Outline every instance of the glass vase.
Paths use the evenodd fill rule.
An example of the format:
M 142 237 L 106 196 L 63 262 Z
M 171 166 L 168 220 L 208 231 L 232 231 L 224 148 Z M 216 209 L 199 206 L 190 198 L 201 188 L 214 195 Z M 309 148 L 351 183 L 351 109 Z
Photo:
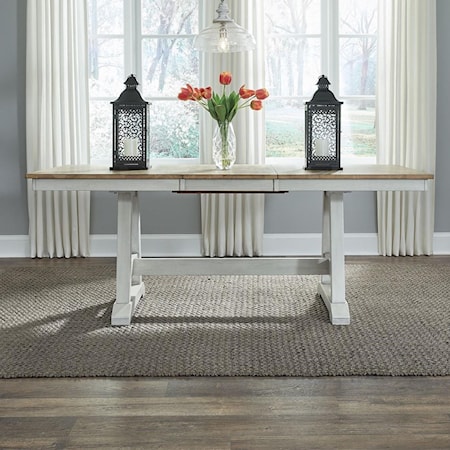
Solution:
M 228 121 L 224 121 L 222 122 L 217 122 L 216 125 L 213 136 L 213 159 L 216 167 L 222 170 L 228 170 L 233 166 L 236 160 L 236 139 L 232 123 Z

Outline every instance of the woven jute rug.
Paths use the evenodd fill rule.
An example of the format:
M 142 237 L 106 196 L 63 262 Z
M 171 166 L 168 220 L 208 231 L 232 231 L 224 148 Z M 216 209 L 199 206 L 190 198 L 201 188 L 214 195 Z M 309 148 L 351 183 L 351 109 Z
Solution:
M 25 267 L 0 267 L 0 377 L 177 376 L 333 376 L 356 375 L 449 375 L 450 293 L 450 266 L 443 264 L 411 263 L 387 259 L 377 262 L 347 264 L 346 271 L 347 298 L 351 313 L 350 326 L 330 325 L 327 311 L 316 291 L 318 276 L 145 276 L 147 294 L 139 304 L 131 326 L 113 328 L 110 324 L 111 309 L 115 298 L 115 264 L 64 260 L 55 260 Z

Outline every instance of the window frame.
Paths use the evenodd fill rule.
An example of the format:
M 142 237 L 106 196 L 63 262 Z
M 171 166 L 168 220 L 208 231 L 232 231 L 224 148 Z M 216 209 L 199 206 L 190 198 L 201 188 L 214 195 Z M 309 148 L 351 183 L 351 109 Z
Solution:
M 122 0 L 123 14 L 123 33 L 113 33 L 109 34 L 103 33 L 95 34 L 95 39 L 123 39 L 123 59 L 124 81 L 129 74 L 134 74 L 139 82 L 143 81 L 142 50 L 142 43 L 144 39 L 153 38 L 171 38 L 192 39 L 196 34 L 169 34 L 165 35 L 151 34 L 143 34 L 141 25 L 142 21 L 142 4 L 141 0 Z M 145 100 L 149 102 L 150 106 L 150 116 L 151 116 L 151 104 L 158 101 L 171 102 L 179 101 L 176 96 L 161 96 L 145 95 Z M 186 158 L 166 157 L 157 159 L 165 162 L 163 164 L 199 162 L 199 157 L 193 158 Z M 89 95 L 89 103 L 94 102 L 111 102 L 121 94 L 118 92 L 115 98 L 107 96 L 102 96 Z M 112 156 L 112 149 L 107 158 L 106 155 L 96 159 L 91 158 L 91 163 L 100 164 L 110 164 Z M 149 126 L 151 131 L 151 117 L 150 117 Z M 112 112 L 111 114 L 111 128 L 112 126 Z
M 364 37 L 377 39 L 377 34 L 361 34 L 341 33 L 340 28 L 341 14 L 339 0 L 320 0 L 320 33 L 306 33 L 301 35 L 302 38 L 320 38 L 320 73 L 318 77 L 322 74 L 326 75 L 332 84 L 330 88 L 338 99 L 344 102 L 344 109 L 346 103 L 357 101 L 369 101 L 376 105 L 376 94 L 352 95 L 342 93 L 340 74 L 341 69 L 340 50 L 341 39 L 350 38 Z M 365 163 L 374 164 L 376 161 L 376 155 L 370 156 L 361 156 L 354 153 L 346 153 L 340 156 L 344 158 L 344 163 L 360 163 L 363 158 Z M 309 93 L 303 92 L 303 95 L 287 96 L 272 96 L 273 99 L 282 100 L 291 100 L 303 103 L 310 100 L 316 88 L 313 84 Z M 287 157 L 283 156 L 266 156 L 266 161 L 271 162 L 291 162 L 305 159 L 303 153 L 298 156 L 291 156 Z
M 345 104 L 346 100 L 363 100 L 376 101 L 376 95 L 340 95 L 340 79 L 339 48 L 341 39 L 348 37 L 358 37 L 354 34 L 340 34 L 339 29 L 340 18 L 339 11 L 339 0 L 320 0 L 321 13 L 320 28 L 320 35 L 313 33 L 301 35 L 305 37 L 319 37 L 320 41 L 321 63 L 321 73 L 326 74 L 332 83 L 331 88 L 337 97 Z M 143 34 L 141 29 L 142 17 L 141 9 L 142 5 L 141 0 L 123 0 L 122 4 L 123 10 L 123 33 L 107 34 L 95 34 L 96 39 L 123 39 L 123 48 L 124 52 L 123 59 L 124 75 L 133 73 L 138 80 L 143 80 L 142 53 L 143 40 L 150 38 L 193 38 L 195 34 L 160 35 L 150 34 Z M 146 100 L 151 103 L 161 101 L 178 101 L 176 96 L 153 96 L 146 96 Z M 168 157 L 160 159 L 165 162 L 198 162 L 200 158 L 182 158 Z M 281 96 L 273 97 L 280 99 L 287 98 L 304 103 L 311 98 L 307 94 L 294 96 Z M 266 156 L 268 162 L 304 159 L 303 156 L 295 157 L 274 157 Z M 104 96 L 96 96 L 89 94 L 89 102 L 102 102 L 115 100 Z M 373 35 L 364 34 L 365 37 L 377 37 Z M 102 159 L 93 162 L 107 162 Z M 348 153 L 345 160 L 350 159 Z M 364 157 L 366 161 L 371 157 Z M 315 91 L 313 86 L 311 92 Z M 356 159 L 360 158 L 355 155 Z

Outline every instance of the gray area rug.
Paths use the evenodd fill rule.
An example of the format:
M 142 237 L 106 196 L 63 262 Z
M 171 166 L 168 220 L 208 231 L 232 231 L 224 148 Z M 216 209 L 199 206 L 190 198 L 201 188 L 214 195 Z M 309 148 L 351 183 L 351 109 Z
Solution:
M 335 327 L 329 323 L 327 311 L 316 291 L 318 276 L 170 276 L 144 277 L 147 293 L 139 305 L 130 327 L 110 327 L 110 316 L 115 294 L 115 265 L 84 260 L 54 260 L 25 267 L 0 267 L 0 377 L 175 376 L 333 376 L 356 375 L 449 375 L 450 293 L 450 265 L 434 263 L 410 263 L 388 258 L 378 262 L 348 264 L 346 271 L 347 298 L 351 313 L 351 325 Z

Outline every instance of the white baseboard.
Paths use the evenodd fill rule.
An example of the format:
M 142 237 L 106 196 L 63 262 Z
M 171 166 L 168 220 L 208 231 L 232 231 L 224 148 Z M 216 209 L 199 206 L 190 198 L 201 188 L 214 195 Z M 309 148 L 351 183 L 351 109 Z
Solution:
M 148 257 L 166 256 L 173 257 L 201 256 L 201 236 L 197 234 L 160 234 L 156 235 L 143 235 L 141 244 L 143 256 Z M 263 244 L 264 256 L 304 256 L 321 255 L 321 233 L 293 234 L 265 234 Z M 345 254 L 351 256 L 369 256 L 378 254 L 376 233 L 346 233 L 344 245 Z M 28 235 L 0 235 L 0 257 L 30 257 Z M 116 235 L 91 235 L 90 239 L 91 257 L 114 257 L 116 253 Z M 434 233 L 434 255 L 450 255 L 450 232 Z
M 321 254 L 321 233 L 293 234 L 282 234 L 265 234 L 264 237 L 263 247 L 265 256 L 308 256 Z M 346 255 L 378 255 L 377 244 L 377 235 L 374 233 L 367 233 L 353 234 L 345 233 L 344 250 Z
M 308 256 L 321 254 L 321 233 L 293 234 L 282 233 L 284 234 L 265 234 L 263 244 L 264 256 Z M 143 235 L 141 243 L 143 256 L 149 257 L 154 256 L 201 256 L 201 235 L 186 234 L 188 235 Z M 351 255 L 377 255 L 377 234 L 345 234 L 345 253 Z M 91 239 L 91 256 L 115 256 L 116 240 L 115 235 L 93 235 Z
M 30 246 L 29 239 L 28 235 L 0 235 L 0 257 L 30 257 Z
M 308 256 L 321 254 L 321 233 L 293 234 L 282 233 L 284 234 L 265 234 L 263 244 L 264 256 Z M 143 235 L 141 243 L 143 256 L 149 257 L 156 256 L 201 256 L 201 235 L 186 234 L 188 235 Z M 345 234 L 345 253 L 351 255 L 377 255 L 377 234 Z M 116 240 L 115 235 L 93 235 L 91 239 L 91 256 L 115 256 Z
M 433 238 L 433 253 L 436 255 L 450 255 L 450 232 L 435 232 Z
M 200 235 L 192 234 L 155 234 L 153 235 L 143 235 L 141 239 L 141 251 L 143 256 L 147 257 L 168 256 L 168 257 L 175 256 L 183 257 L 196 256 L 201 256 L 201 239 Z M 116 235 L 91 235 L 90 242 L 91 256 L 100 257 L 116 256 Z

